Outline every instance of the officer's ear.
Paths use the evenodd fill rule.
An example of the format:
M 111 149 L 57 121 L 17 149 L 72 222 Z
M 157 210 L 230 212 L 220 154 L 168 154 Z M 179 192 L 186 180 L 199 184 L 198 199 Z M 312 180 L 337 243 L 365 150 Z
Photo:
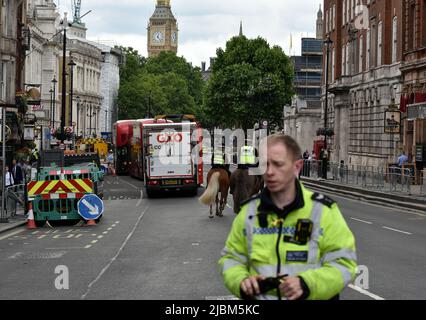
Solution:
M 297 159 L 294 163 L 294 168 L 296 177 L 297 176 L 299 176 L 299 174 L 303 167 L 303 161 L 304 163 L 303 159 Z

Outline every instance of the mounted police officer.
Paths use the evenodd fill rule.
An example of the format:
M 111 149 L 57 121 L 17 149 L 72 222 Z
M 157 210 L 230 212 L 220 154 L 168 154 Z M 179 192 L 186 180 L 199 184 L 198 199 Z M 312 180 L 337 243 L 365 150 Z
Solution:
M 279 134 L 268 137 L 267 144 L 267 169 L 264 175 L 266 187 L 261 194 L 243 203 L 241 210 L 234 222 L 219 262 L 226 287 L 235 295 L 244 299 L 278 299 L 299 300 L 303 299 L 322 300 L 337 298 L 340 292 L 355 278 L 356 264 L 355 240 L 336 203 L 326 196 L 309 191 L 296 179 L 303 166 L 302 153 L 296 141 L 288 136 Z
M 212 168 L 215 169 L 221 169 L 225 170 L 228 174 L 229 178 L 231 175 L 230 168 L 230 164 L 227 160 L 227 158 L 225 152 L 224 153 L 221 147 L 219 147 L 215 146 L 213 150 L 212 157 Z

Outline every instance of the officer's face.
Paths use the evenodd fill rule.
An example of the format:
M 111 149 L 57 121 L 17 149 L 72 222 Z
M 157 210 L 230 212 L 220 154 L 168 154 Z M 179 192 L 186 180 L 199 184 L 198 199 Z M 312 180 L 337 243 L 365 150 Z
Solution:
M 273 193 L 284 192 L 293 184 L 303 165 L 303 160 L 295 160 L 282 143 L 276 143 L 268 145 L 267 156 L 267 169 L 264 175 L 264 180 L 269 191 Z

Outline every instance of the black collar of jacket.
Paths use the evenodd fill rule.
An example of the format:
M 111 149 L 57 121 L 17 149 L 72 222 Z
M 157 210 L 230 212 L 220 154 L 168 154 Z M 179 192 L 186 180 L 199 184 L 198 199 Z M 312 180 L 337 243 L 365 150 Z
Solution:
M 277 214 L 280 218 L 285 219 L 289 213 L 304 207 L 305 203 L 304 201 L 302 188 L 300 182 L 296 179 L 295 183 L 296 187 L 296 196 L 293 202 L 283 208 L 278 208 L 270 197 L 270 192 L 266 187 L 262 192 L 259 197 L 261 201 L 258 207 L 259 217 L 261 221 L 261 226 L 264 227 L 265 221 L 263 221 L 262 216 L 266 217 L 269 213 L 273 213 Z

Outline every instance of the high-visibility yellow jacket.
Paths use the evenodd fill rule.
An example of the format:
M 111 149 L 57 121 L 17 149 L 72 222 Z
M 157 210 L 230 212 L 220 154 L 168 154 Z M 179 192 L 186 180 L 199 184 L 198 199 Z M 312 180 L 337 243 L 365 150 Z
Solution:
M 286 274 L 301 277 L 309 289 L 310 294 L 306 299 L 315 300 L 326 300 L 335 297 L 355 278 L 357 265 L 356 261 L 355 240 L 336 203 L 325 196 L 308 191 L 300 184 L 304 207 L 289 213 L 282 222 L 282 234 L 279 247 L 281 266 L 279 274 Z M 226 287 L 236 296 L 240 298 L 240 284 L 245 278 L 255 275 L 262 275 L 266 277 L 277 277 L 278 257 L 276 251 L 277 242 L 280 226 L 278 215 L 273 212 L 268 212 L 266 216 L 267 226 L 260 224 L 259 213 L 257 209 L 260 203 L 259 196 L 245 204 L 234 221 L 219 262 Z M 299 219 L 310 219 L 313 223 L 313 230 L 309 241 L 304 245 L 286 242 L 295 235 L 296 224 Z M 257 299 L 277 299 L 277 290 L 273 290 Z
M 246 165 L 253 165 L 256 163 L 255 154 L 254 148 L 250 146 L 243 146 L 240 151 L 240 159 L 239 164 Z

